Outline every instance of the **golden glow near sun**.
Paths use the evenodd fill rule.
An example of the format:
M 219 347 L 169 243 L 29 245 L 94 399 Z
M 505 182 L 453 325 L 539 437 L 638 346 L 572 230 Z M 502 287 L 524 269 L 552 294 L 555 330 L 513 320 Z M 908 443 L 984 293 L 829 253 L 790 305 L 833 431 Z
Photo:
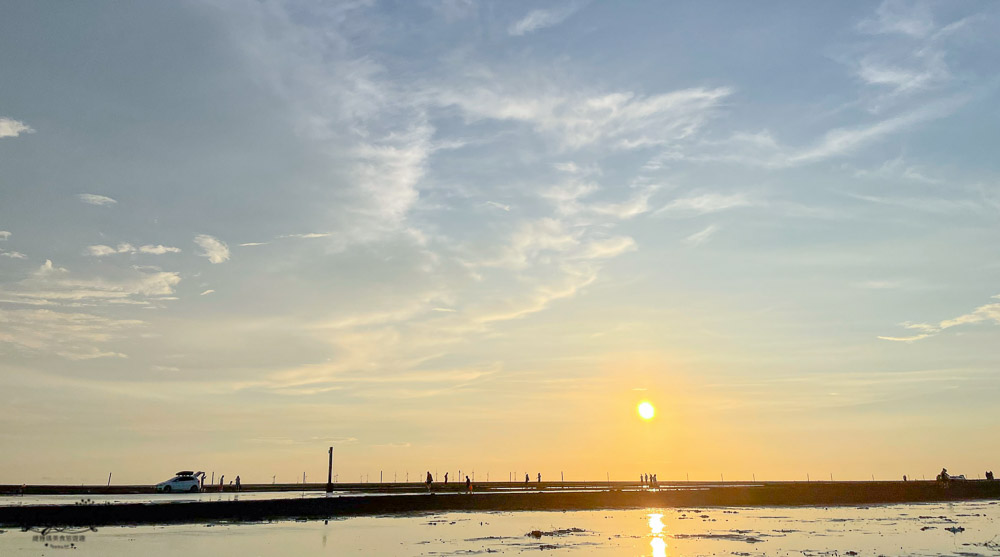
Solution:
M 647 402 L 643 402 L 638 405 L 638 412 L 641 417 L 646 420 L 649 420 L 653 418 L 655 414 L 655 409 L 651 403 Z

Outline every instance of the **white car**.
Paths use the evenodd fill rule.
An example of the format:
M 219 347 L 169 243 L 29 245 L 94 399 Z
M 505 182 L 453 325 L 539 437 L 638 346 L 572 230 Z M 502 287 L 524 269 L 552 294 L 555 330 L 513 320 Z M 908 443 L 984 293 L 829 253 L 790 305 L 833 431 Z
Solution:
M 156 491 L 165 493 L 176 492 L 199 492 L 201 489 L 201 483 L 199 477 L 202 473 L 195 474 L 193 471 L 181 471 L 169 480 L 160 483 L 155 486 Z

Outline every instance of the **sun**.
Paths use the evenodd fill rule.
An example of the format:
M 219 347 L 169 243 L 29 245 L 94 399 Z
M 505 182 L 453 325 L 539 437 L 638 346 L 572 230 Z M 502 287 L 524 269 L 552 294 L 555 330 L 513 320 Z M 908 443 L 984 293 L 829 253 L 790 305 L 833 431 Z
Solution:
M 645 420 L 649 420 L 653 418 L 655 414 L 655 409 L 651 403 L 647 402 L 643 402 L 638 405 L 638 412 L 641 418 Z

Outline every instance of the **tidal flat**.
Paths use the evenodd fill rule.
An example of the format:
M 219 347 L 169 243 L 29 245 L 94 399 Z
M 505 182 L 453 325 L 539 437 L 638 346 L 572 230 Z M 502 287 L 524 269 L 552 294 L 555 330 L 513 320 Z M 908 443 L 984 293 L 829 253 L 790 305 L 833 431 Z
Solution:
M 0 536 L 0 555 L 87 555 L 202 556 L 234 555 L 262 557 L 332 555 L 443 556 L 550 552 L 554 555 L 663 556 L 701 555 L 770 556 L 939 555 L 974 556 L 1000 556 L 1000 504 L 996 501 L 821 507 L 751 507 L 659 508 L 620 510 L 428 513 L 319 520 L 131 526 L 25 530 L 7 527 Z

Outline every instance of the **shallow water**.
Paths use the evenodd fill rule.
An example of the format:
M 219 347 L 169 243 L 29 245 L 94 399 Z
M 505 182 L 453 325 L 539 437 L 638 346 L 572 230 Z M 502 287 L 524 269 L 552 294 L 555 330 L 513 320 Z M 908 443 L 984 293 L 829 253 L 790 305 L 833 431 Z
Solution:
M 184 555 L 188 557 L 203 555 L 276 556 L 295 555 L 468 555 L 546 550 L 558 555 L 672 556 L 689 555 L 781 556 L 918 555 L 1000 556 L 1000 503 L 987 501 L 940 504 L 883 505 L 867 507 L 792 507 L 661 509 L 601 511 L 489 513 L 447 513 L 385 517 L 364 517 L 325 521 L 125 527 L 109 527 L 91 531 L 46 532 L 46 536 L 69 536 L 45 542 L 40 532 L 9 529 L 0 535 L 0 555 L 58 555 L 71 550 L 73 555 Z

